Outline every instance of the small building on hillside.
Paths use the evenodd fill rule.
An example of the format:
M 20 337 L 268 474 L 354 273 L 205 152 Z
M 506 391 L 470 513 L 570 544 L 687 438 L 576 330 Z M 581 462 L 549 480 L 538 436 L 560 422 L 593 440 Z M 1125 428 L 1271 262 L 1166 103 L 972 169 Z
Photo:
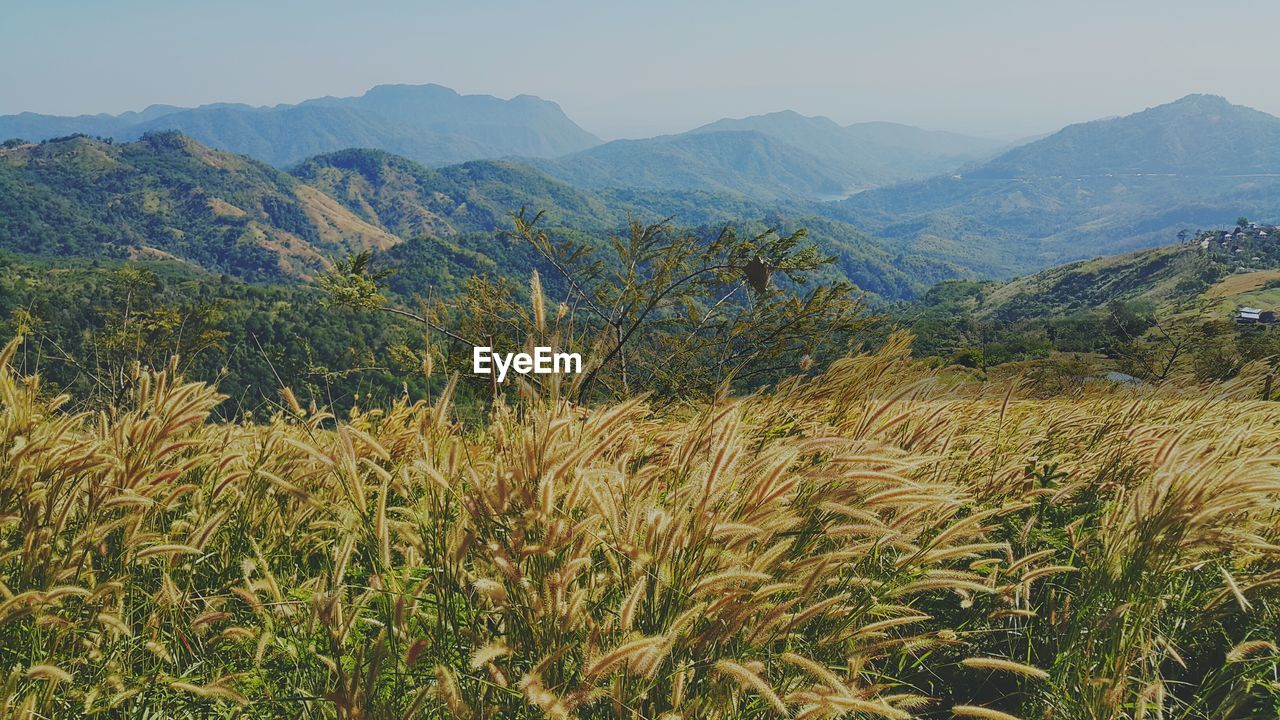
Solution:
M 1237 311 L 1235 318 L 1237 323 L 1242 324 L 1256 324 L 1261 322 L 1261 316 L 1263 311 L 1261 309 L 1241 306 Z
M 1277 323 L 1280 317 L 1276 311 L 1270 310 L 1265 310 L 1245 306 L 1241 306 L 1236 310 L 1235 319 L 1238 324 L 1246 325 L 1261 324 L 1269 325 Z

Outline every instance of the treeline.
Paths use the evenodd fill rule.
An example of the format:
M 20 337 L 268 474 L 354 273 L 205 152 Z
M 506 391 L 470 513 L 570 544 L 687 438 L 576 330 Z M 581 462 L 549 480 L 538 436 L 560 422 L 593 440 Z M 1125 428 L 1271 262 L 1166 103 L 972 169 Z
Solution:
M 1193 301 L 1174 309 L 1139 300 L 1114 301 L 1099 307 L 1063 312 L 1052 308 L 1014 320 L 991 316 L 981 311 L 984 299 L 995 283 L 967 281 L 948 281 L 935 286 L 917 303 L 897 307 L 891 315 L 898 324 L 910 328 L 916 336 L 915 354 L 986 373 L 997 366 L 1075 354 L 1086 363 L 1063 369 L 1068 372 L 1097 374 L 1102 365 L 1088 366 L 1089 357 L 1143 381 L 1160 382 L 1175 374 L 1188 375 L 1200 381 L 1232 378 L 1249 362 L 1280 356 L 1280 331 L 1262 326 L 1239 325 L 1220 312 L 1206 312 Z
M 22 373 L 39 373 L 48 390 L 69 393 L 94 405 L 106 406 L 118 401 L 129 389 L 134 366 L 163 367 L 176 355 L 186 377 L 215 382 L 228 398 L 218 409 L 224 418 L 262 410 L 280 401 L 280 388 L 287 386 L 304 402 L 344 412 L 356 404 L 382 406 L 404 392 L 426 393 L 426 381 L 422 371 L 422 333 L 391 318 L 327 306 L 322 293 L 311 287 L 247 284 L 225 276 L 194 274 L 184 266 L 160 262 L 66 261 L 52 264 L 0 254 L 0 335 L 26 338 L 13 363 Z
M 0 334 L 25 338 L 14 367 L 95 407 L 118 408 L 134 386 L 136 368 L 164 367 L 175 357 L 183 377 L 215 383 L 228 398 L 218 410 L 225 418 L 278 407 L 285 387 L 302 401 L 342 414 L 354 407 L 383 407 L 396 397 L 430 398 L 455 376 L 461 379 L 454 396 L 461 411 L 479 416 L 498 393 L 514 398 L 524 391 L 515 377 L 499 388 L 470 368 L 473 347 L 488 346 L 502 352 L 529 352 L 539 345 L 582 354 L 585 367 L 575 377 L 527 379 L 534 386 L 556 383 L 581 404 L 616 401 L 647 393 L 664 402 L 701 400 L 726 389 L 742 393 L 821 366 L 867 338 L 879 323 L 856 287 L 828 275 L 835 259 L 820 252 L 803 230 L 790 233 L 682 230 L 667 223 L 630 222 L 627 231 L 602 240 L 542 227 L 541 215 L 518 213 L 500 241 L 530 258 L 528 275 L 477 272 L 465 280 L 440 274 L 424 286 L 404 280 L 431 274 L 427 257 L 399 256 L 405 263 L 387 268 L 367 252 L 341 259 L 313 285 L 260 285 L 195 270 L 184 263 L 92 260 L 51 263 L 15 256 L 0 256 Z

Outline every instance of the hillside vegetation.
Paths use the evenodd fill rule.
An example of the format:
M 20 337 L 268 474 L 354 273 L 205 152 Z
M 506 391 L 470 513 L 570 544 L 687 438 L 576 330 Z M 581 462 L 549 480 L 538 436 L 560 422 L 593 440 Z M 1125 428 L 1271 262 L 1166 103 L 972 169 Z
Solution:
M 1019 321 L 1037 318 L 1061 317 L 1082 310 L 1098 309 L 1116 303 L 1140 303 L 1169 314 L 1205 299 L 1226 300 L 1240 294 L 1265 287 L 1280 264 L 1280 228 L 1247 223 L 1225 230 L 1199 232 L 1174 244 L 1148 250 L 1068 264 L 991 287 L 977 311 L 979 316 L 1006 321 Z
M 845 358 L 817 377 L 785 381 L 771 392 L 705 405 L 651 409 L 640 399 L 591 410 L 566 403 L 573 388 L 553 386 L 497 408 L 483 430 L 466 430 L 453 419 L 449 394 L 334 419 L 285 397 L 276 416 L 229 425 L 204 422 L 219 398 L 213 389 L 165 374 L 141 376 L 132 399 L 106 416 L 69 414 L 6 364 L 0 372 L 0 535 L 4 601 L 0 606 L 0 704 L 6 717 L 67 717 L 72 715 L 385 718 L 932 717 L 1108 719 L 1125 717 L 1260 718 L 1280 712 L 1276 611 L 1280 422 L 1276 404 L 1257 400 L 1260 377 L 1251 370 L 1232 383 L 1142 389 L 1090 386 L 1069 397 L 1033 400 L 1017 386 L 951 385 L 907 358 L 907 343 L 897 337 L 878 354 Z
M 289 383 L 299 398 L 343 412 L 359 402 L 389 403 L 409 388 L 412 392 L 426 392 L 426 379 L 417 374 L 424 351 L 422 333 L 395 320 L 326 306 L 322 292 L 309 286 L 248 284 L 223 276 L 193 273 L 183 264 L 162 261 L 128 262 L 84 260 L 33 261 L 0 254 L 0 335 L 27 337 L 12 363 L 21 372 L 42 374 L 42 385 L 48 392 L 73 394 L 79 406 L 100 407 L 121 401 L 128 394 L 132 364 L 163 366 L 173 354 L 181 357 L 179 368 L 189 378 L 216 382 L 228 399 L 217 409 L 220 417 L 237 417 L 275 404 L 281 382 Z M 461 392 L 464 404 L 470 397 L 465 386 Z
M 545 224 L 560 234 L 588 241 L 607 251 L 606 236 L 618 233 L 633 218 L 670 218 L 673 223 L 712 235 L 727 224 L 751 233 L 772 228 L 787 234 L 804 227 L 822 250 L 836 258 L 827 278 L 849 280 L 864 290 L 884 298 L 911 297 L 939 280 L 966 274 L 963 266 L 908 254 L 849 225 L 817 214 L 814 208 L 802 203 L 769 203 L 744 197 L 695 191 L 676 192 L 642 187 L 582 189 L 552 178 L 522 164 L 508 161 L 484 161 L 434 169 L 379 151 L 353 150 L 313 157 L 293 170 L 294 175 L 337 200 L 359 217 L 409 241 L 377 256 L 380 263 L 400 269 L 391 282 L 408 295 L 436 285 L 421 280 L 439 278 L 441 266 L 456 278 L 466 278 L 469 271 L 523 279 L 531 269 L 538 269 L 554 280 L 557 275 L 522 248 L 496 236 L 494 231 L 511 229 L 511 212 L 523 208 L 545 212 Z M 463 254 L 477 259 L 474 264 L 461 258 Z
M 1142 379 L 1159 382 L 1175 372 L 1191 371 L 1202 379 L 1231 377 L 1249 362 L 1280 355 L 1280 335 L 1271 324 L 1238 324 L 1233 317 L 1242 305 L 1272 312 L 1280 309 L 1280 228 L 1240 220 L 1237 227 L 1186 234 L 1175 244 L 1128 254 L 1076 262 L 1005 282 L 944 281 L 916 301 L 895 307 L 893 316 L 918 334 L 918 352 L 985 371 L 999 364 L 1046 360 L 1048 367 L 1039 368 L 1069 383 L 1116 368 Z
M 175 133 L 149 135 L 135 143 L 115 144 L 83 137 L 0 149 L 0 249 L 56 257 L 175 258 L 190 261 L 194 266 L 256 280 L 312 276 L 326 267 L 328 255 L 389 248 L 401 239 L 356 217 L 333 199 L 262 163 L 211 149 Z
M 675 192 L 640 188 L 584 190 L 512 161 L 478 161 L 436 169 L 377 150 L 349 150 L 312 157 L 287 174 L 248 158 L 216 151 L 180 134 L 162 133 L 125 145 L 80 136 L 0 148 L 0 249 L 45 258 L 177 259 L 189 263 L 193 272 L 212 272 L 250 281 L 289 282 L 311 278 L 331 267 L 332 259 L 372 249 L 380 265 L 397 268 L 396 289 L 408 301 L 418 294 L 454 297 L 473 274 L 525 282 L 532 270 L 547 270 L 524 247 L 505 238 L 515 211 L 543 212 L 546 225 L 567 236 L 585 239 L 607 250 L 610 235 L 624 230 L 630 217 L 666 219 L 710 237 L 728 224 L 749 232 L 810 228 L 813 240 L 840 261 L 830 272 L 884 298 L 911 297 L 935 281 L 965 273 L 963 266 L 903 252 L 842 222 L 817 216 L 814 207 L 701 192 Z

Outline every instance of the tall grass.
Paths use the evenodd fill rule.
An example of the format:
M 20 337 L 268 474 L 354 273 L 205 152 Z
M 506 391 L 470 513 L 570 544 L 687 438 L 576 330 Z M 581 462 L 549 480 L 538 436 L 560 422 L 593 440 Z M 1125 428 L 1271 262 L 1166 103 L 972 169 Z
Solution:
M 131 404 L 112 413 L 77 414 L 8 367 L 9 345 L 0 368 L 0 718 L 126 717 L 435 718 L 929 718 L 1265 718 L 1280 714 L 1277 592 L 1280 585 L 1280 405 L 1256 401 L 1256 372 L 1224 385 L 1132 389 L 1092 386 L 1071 397 L 1036 399 L 1018 387 L 956 384 L 910 361 L 906 337 L 894 337 L 881 352 L 841 359 L 820 376 L 794 379 L 751 397 L 655 411 L 641 398 L 599 410 L 574 407 L 554 386 L 499 407 L 481 430 L 455 422 L 450 395 L 335 419 L 286 395 L 275 418 L 229 425 L 205 422 L 220 398 L 214 389 L 161 373 L 140 373 Z

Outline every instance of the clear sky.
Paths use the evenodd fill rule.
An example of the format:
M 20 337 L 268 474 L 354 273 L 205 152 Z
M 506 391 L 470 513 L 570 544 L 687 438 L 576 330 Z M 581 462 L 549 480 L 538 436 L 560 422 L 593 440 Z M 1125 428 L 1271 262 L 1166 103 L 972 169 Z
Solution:
M 1266 0 L 1128 0 L 1051 2 L 1038 0 L 793 0 L 782 2 L 703 0 L 511 0 L 360 0 L 4 0 L 0 12 L 0 114 L 30 111 L 63 114 L 125 111 L 156 103 L 187 105 L 221 101 L 273 104 L 326 95 L 353 95 L 379 83 L 440 83 L 464 92 L 510 96 L 526 92 L 556 101 L 583 127 L 607 139 L 681 131 L 712 120 L 786 109 L 848 122 L 885 120 L 991 136 L 1012 137 L 1049 131 L 1071 122 L 1136 111 L 1195 92 L 1214 93 L 1280 116 L 1280 3 Z

